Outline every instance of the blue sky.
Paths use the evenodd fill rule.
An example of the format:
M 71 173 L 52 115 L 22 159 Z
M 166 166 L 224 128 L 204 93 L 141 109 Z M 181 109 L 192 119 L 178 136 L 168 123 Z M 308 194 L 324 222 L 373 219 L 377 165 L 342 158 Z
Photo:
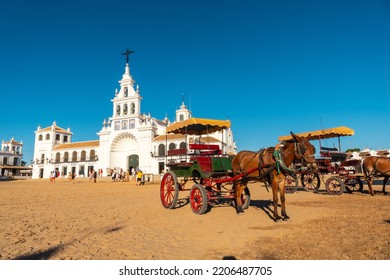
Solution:
M 1 112 L 0 139 L 8 140 L 12 137 L 24 143 L 24 161 L 30 161 L 33 157 L 34 132 L 39 125 L 46 128 L 55 120 L 59 126 L 72 129 L 74 141 L 96 140 L 103 119 L 112 115 L 111 100 L 124 71 L 125 57 L 120 55 L 128 48 L 135 51 L 130 58 L 131 74 L 139 86 L 143 98 L 141 111 L 159 119 L 167 117 L 173 121 L 175 111 L 180 105 L 183 97 L 195 117 L 230 119 L 238 149 L 256 150 L 260 148 L 275 145 L 279 136 L 283 135 L 339 126 L 347 126 L 355 130 L 355 136 L 341 138 L 342 149 L 355 148 L 390 149 L 389 111 L 390 75 L 390 1 L 380 0 L 332 0 L 328 1 L 282 0 L 179 0 L 43 1 L 14 0 L 1 2 L 0 17 L 0 78 Z M 337 145 L 337 139 L 327 139 L 325 146 Z

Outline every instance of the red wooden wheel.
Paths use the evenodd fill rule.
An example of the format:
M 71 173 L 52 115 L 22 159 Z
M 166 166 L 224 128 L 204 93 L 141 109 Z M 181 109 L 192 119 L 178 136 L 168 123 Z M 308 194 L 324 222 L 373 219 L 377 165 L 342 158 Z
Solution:
M 177 177 L 173 172 L 169 171 L 167 172 L 166 172 L 162 179 L 160 186 L 160 198 L 163 206 L 168 209 L 172 209 L 174 208 L 176 204 L 178 199 L 179 187 Z
M 337 177 L 330 177 L 326 182 L 325 186 L 328 193 L 328 194 L 333 195 L 341 195 L 344 191 L 344 181 Z
M 320 178 L 318 173 L 305 173 L 301 175 L 301 179 L 302 185 L 305 190 L 310 191 L 318 190 L 320 186 L 321 183 Z
M 298 183 L 298 178 L 295 176 L 288 174 L 285 177 L 285 193 L 293 193 L 297 191 Z
M 191 189 L 190 194 L 190 204 L 191 208 L 194 213 L 199 215 L 203 214 L 207 211 L 208 207 L 208 202 L 207 191 L 203 186 L 199 184 L 195 184 Z

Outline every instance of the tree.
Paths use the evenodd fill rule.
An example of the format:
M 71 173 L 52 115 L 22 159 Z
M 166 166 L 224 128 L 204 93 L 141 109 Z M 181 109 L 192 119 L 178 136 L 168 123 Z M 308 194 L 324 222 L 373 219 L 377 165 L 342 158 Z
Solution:
M 354 152 L 360 152 L 360 149 L 358 148 L 351 148 L 353 149 L 348 149 L 345 151 L 346 153 L 351 152 L 351 153 Z

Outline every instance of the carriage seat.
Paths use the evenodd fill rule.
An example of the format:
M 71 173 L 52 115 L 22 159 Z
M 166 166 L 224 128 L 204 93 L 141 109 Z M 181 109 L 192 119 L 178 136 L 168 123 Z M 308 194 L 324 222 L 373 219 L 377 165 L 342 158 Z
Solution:
M 178 149 L 168 150 L 168 156 L 181 155 L 186 155 L 187 153 L 187 149 L 185 148 L 182 148 Z
M 199 155 L 205 155 L 203 156 L 212 155 L 221 155 L 222 153 L 222 152 L 219 147 L 219 145 L 211 144 L 189 144 L 189 148 L 192 150 L 197 150 L 199 151 Z
M 320 156 L 323 157 L 331 157 L 332 154 L 337 153 L 338 153 L 338 149 L 337 148 L 321 147 L 320 152 Z

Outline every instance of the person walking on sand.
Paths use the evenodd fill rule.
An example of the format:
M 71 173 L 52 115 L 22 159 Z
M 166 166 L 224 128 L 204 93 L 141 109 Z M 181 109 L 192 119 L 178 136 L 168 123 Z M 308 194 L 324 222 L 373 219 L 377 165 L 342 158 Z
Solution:
M 55 171 L 52 171 L 50 174 L 50 183 L 55 182 Z
M 94 176 L 94 171 L 91 169 L 89 173 L 89 182 L 91 182 L 93 180 Z
M 143 174 L 141 170 L 138 170 L 137 175 L 137 180 L 136 185 L 141 185 L 141 182 Z
M 75 182 L 76 172 L 72 173 L 72 175 L 71 180 L 74 185 Z
M 137 172 L 136 169 L 133 169 L 132 172 L 132 181 L 131 179 L 132 183 L 134 181 L 136 181 Z
M 96 183 L 97 175 L 97 173 L 94 169 L 93 172 L 93 179 L 94 183 Z

